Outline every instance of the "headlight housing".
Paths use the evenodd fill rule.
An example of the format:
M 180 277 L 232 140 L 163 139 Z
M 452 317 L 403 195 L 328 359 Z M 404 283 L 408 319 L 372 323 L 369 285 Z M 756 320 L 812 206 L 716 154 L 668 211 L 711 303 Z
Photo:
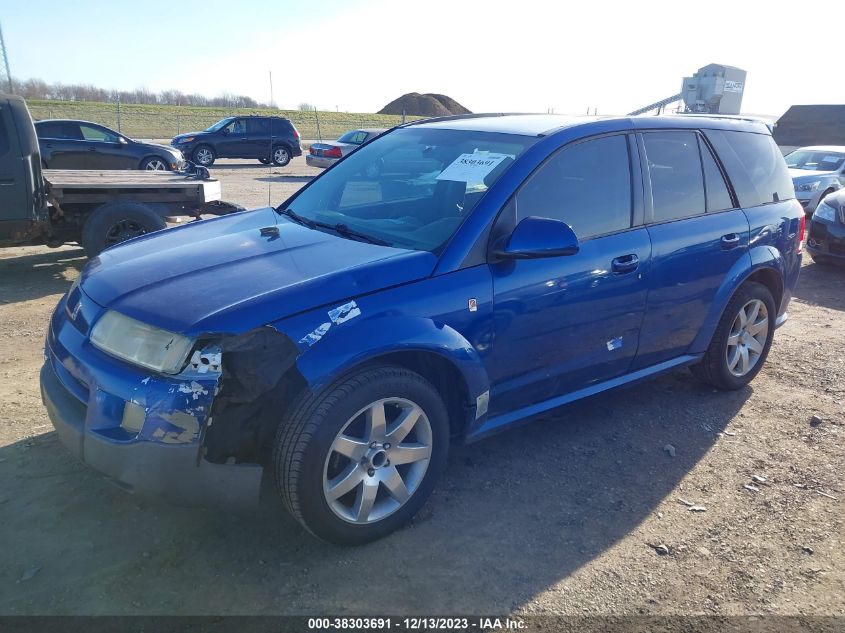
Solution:
M 189 143 L 195 140 L 195 137 L 191 136 L 190 137 L 186 137 L 182 138 L 177 141 L 180 145 L 181 144 Z
M 194 344 L 193 339 L 148 325 L 114 311 L 107 311 L 95 324 L 90 337 L 92 344 L 106 353 L 134 364 L 162 373 L 175 374 L 180 372 L 188 355 Z
M 809 192 L 815 192 L 819 188 L 821 181 L 815 181 L 810 183 L 803 183 L 799 184 L 795 187 L 796 191 Z
M 836 212 L 834 208 L 828 205 L 824 202 L 820 202 L 817 206 L 813 214 L 813 219 L 820 219 L 827 220 L 833 222 L 836 220 Z

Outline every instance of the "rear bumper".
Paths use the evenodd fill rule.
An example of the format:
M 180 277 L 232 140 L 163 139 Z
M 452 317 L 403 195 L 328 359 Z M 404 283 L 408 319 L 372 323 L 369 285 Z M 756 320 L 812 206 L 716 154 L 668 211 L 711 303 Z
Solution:
M 314 167 L 321 168 L 327 168 L 333 165 L 339 159 L 316 156 L 309 153 L 310 154 L 306 154 L 306 161 L 307 165 Z

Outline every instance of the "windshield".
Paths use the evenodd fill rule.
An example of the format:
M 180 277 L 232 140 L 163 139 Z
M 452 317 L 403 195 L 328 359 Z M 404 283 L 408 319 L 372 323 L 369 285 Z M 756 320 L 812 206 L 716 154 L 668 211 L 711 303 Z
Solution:
M 497 133 L 411 127 L 396 130 L 363 146 L 333 167 L 301 192 L 289 205 L 289 209 L 305 220 L 330 227 L 340 226 L 340 234 L 353 232 L 399 247 L 417 250 L 435 251 L 451 237 L 486 192 L 524 150 L 535 142 L 537 138 Z
M 789 168 L 806 170 L 811 171 L 835 171 L 839 169 L 845 160 L 845 153 L 821 151 L 797 150 L 790 153 L 785 156 L 786 163 Z
M 212 125 L 204 131 L 215 132 L 221 129 L 231 122 L 235 117 L 228 117 L 217 122 Z

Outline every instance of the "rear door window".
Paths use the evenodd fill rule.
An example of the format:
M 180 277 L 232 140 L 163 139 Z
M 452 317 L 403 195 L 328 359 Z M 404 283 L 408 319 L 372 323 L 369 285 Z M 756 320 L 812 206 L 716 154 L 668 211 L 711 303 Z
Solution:
M 270 121 L 266 119 L 255 118 L 247 120 L 247 134 L 254 135 L 266 136 L 270 134 Z
M 79 124 L 68 122 L 47 122 L 43 123 L 39 123 L 36 127 L 38 138 L 44 138 L 74 140 L 82 140 L 83 138 Z
M 706 130 L 705 135 L 713 145 L 724 164 L 742 207 L 751 207 L 794 198 L 794 189 L 784 158 L 770 135 L 751 132 L 712 130 Z
M 629 228 L 632 222 L 632 194 L 630 164 L 627 139 L 623 134 L 589 140 L 562 148 L 542 165 L 526 182 L 516 195 L 517 222 L 526 217 L 537 216 L 561 220 L 570 225 L 580 240 Z
M 705 213 L 706 208 L 703 172 L 696 133 L 684 131 L 648 132 L 643 134 L 643 139 L 652 191 L 653 221 L 660 222 L 676 220 Z
M 705 188 L 706 198 L 706 209 L 708 213 L 731 209 L 735 207 L 722 173 L 709 148 L 701 137 L 699 137 L 699 142 L 704 171 Z

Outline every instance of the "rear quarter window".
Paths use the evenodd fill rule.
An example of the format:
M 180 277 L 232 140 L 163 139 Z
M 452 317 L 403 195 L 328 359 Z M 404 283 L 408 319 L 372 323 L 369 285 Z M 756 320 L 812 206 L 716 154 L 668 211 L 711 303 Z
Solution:
M 727 172 L 742 207 L 750 207 L 795 198 L 793 185 L 785 162 L 781 153 L 770 135 L 750 132 L 706 130 L 705 134 L 718 153 Z

